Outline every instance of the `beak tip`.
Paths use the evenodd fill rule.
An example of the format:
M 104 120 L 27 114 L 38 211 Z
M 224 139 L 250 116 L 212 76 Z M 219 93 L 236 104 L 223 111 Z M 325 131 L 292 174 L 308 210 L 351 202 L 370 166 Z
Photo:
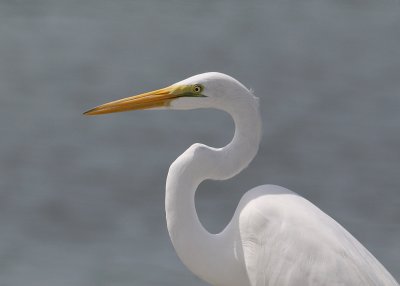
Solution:
M 92 113 L 96 110 L 95 109 L 94 107 L 93 109 L 91 109 L 87 111 L 84 112 L 83 115 L 90 116 L 91 115 L 95 115 Z

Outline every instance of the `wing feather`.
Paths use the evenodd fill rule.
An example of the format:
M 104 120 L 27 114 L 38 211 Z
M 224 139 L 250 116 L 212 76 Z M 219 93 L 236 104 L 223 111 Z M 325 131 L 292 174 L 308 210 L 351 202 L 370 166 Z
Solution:
M 360 285 L 367 286 L 371 285 L 399 286 L 394 279 L 374 256 L 365 248 L 348 232 L 334 220 L 304 198 L 282 187 L 267 185 L 258 187 L 247 193 L 242 200 L 239 218 L 239 228 L 243 251 L 244 259 L 249 280 L 252 286 L 278 285 L 283 286 L 314 285 L 318 286 L 331 285 Z

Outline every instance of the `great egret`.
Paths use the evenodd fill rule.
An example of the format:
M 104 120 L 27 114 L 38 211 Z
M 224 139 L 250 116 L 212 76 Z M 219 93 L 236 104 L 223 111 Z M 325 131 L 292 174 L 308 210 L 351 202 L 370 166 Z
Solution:
M 206 179 L 223 180 L 233 177 L 246 167 L 257 153 L 261 136 L 261 122 L 258 100 L 246 87 L 232 77 L 220 73 L 212 72 L 193 76 L 168 87 L 104 104 L 84 113 L 88 115 L 93 115 L 143 109 L 180 109 L 215 108 L 228 112 L 234 120 L 236 129 L 233 140 L 224 148 L 215 148 L 197 143 L 193 145 L 174 161 L 170 167 L 167 178 L 165 203 L 168 231 L 175 250 L 182 261 L 194 274 L 212 285 L 242 286 L 289 285 L 375 285 L 399 285 L 377 259 L 337 222 L 303 197 L 282 187 L 271 185 L 261 185 L 247 192 L 240 201 L 232 219 L 220 234 L 212 234 L 207 232 L 198 219 L 194 203 L 195 192 L 200 183 Z

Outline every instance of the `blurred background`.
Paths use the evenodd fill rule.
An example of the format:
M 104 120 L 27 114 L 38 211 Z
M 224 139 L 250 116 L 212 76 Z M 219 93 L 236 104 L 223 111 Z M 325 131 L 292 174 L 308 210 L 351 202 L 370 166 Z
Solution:
M 211 110 L 183 111 L 144 111 L 96 117 L 83 117 L 82 112 L 101 103 L 165 86 L 195 74 L 208 71 L 219 71 L 232 75 L 260 96 L 264 125 L 264 135 L 259 154 L 249 168 L 233 179 L 222 182 L 204 182 L 197 194 L 197 206 L 201 220 L 211 232 L 219 232 L 230 219 L 241 196 L 252 187 L 265 183 L 282 185 L 306 197 L 338 221 L 354 235 L 400 280 L 400 4 L 397 0 L 368 1 L 362 0 L 177 1 L 75 0 L 2 1 L 0 6 L 0 286 L 86 285 L 206 285 L 185 269 L 174 252 L 166 230 L 164 210 L 164 186 L 168 167 L 176 157 L 195 141 L 218 147 L 228 143 L 233 135 L 233 124 L 227 114 Z

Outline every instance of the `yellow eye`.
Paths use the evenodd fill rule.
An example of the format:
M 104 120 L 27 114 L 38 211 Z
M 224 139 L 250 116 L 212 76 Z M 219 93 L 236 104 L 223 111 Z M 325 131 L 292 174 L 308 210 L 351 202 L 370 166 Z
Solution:
M 198 93 L 200 93 L 202 90 L 202 86 L 197 84 L 193 86 L 193 92 Z

